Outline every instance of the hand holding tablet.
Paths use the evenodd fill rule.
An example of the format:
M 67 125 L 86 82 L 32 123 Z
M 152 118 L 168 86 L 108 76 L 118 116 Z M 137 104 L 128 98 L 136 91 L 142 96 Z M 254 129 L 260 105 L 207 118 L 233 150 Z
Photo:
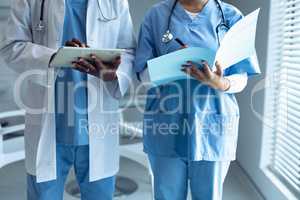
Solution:
M 101 59 L 94 54 L 91 54 L 89 58 L 79 58 L 75 61 L 72 62 L 72 64 L 76 70 L 81 71 L 79 72 L 87 73 L 101 79 L 105 81 L 112 81 L 117 79 L 117 71 L 121 62 L 121 58 L 119 57 L 116 58 L 111 61 L 107 62 L 102 61 Z
M 80 42 L 79 40 L 74 39 L 67 42 L 65 47 L 63 47 L 55 54 L 50 63 L 50 67 L 57 68 L 68 68 L 72 67 L 77 70 L 81 72 L 89 74 L 94 76 L 100 78 L 105 81 L 112 81 L 117 79 L 116 72 L 120 64 L 121 60 L 121 54 L 126 50 L 118 49 L 93 49 Z
M 120 49 L 95 49 L 91 48 L 71 47 L 61 47 L 63 48 L 59 49 L 57 53 L 52 60 L 50 64 L 50 67 L 57 68 L 64 68 L 73 67 L 72 63 L 80 58 L 90 59 L 90 55 L 94 55 L 100 59 L 104 62 L 112 62 L 117 58 L 121 56 L 121 54 L 126 52 L 126 50 Z

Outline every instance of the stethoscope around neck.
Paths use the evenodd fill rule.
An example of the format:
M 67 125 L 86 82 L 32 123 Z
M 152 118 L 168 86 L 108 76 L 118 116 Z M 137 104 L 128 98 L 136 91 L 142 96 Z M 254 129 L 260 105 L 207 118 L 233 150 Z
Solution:
M 167 27 L 167 31 L 163 35 L 162 39 L 162 43 L 166 43 L 164 44 L 171 42 L 174 38 L 174 36 L 170 30 L 171 26 L 171 21 L 173 14 L 178 2 L 178 0 L 175 0 L 175 1 L 171 9 L 168 19 Z M 220 11 L 222 19 L 221 23 L 218 24 L 215 31 L 216 31 L 219 46 L 220 44 L 220 39 L 221 41 L 220 35 L 220 31 L 222 27 L 229 31 L 230 28 L 228 24 L 227 26 L 226 20 L 221 4 L 222 3 L 218 1 L 220 0 L 215 0 L 216 3 L 218 8 Z
M 39 22 L 35 28 L 36 31 L 43 32 L 45 29 L 44 18 L 45 2 L 47 0 L 41 0 L 40 13 L 40 17 Z M 116 19 L 119 17 L 115 16 L 109 17 L 104 15 L 103 11 L 98 1 L 98 5 L 101 16 L 101 20 L 105 22 L 111 21 Z M 111 6 L 111 10 L 112 9 L 114 8 Z M 109 4 L 112 5 L 113 4 L 111 3 Z M 111 0 L 110 0 L 110 2 L 113 1 Z

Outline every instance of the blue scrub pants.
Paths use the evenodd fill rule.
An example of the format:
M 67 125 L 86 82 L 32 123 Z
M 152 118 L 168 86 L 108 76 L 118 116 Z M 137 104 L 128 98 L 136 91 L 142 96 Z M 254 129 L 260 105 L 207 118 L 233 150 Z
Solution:
M 231 162 L 221 162 L 199 161 L 194 161 L 190 162 L 180 158 L 161 157 L 148 154 L 149 159 L 151 166 L 154 178 L 154 196 L 155 200 L 186 200 L 188 192 L 188 185 L 190 185 L 191 192 L 193 200 L 221 200 L 223 191 L 223 184 Z
M 93 182 L 89 182 L 89 145 L 81 146 L 61 145 L 57 145 L 57 180 L 41 183 L 36 183 L 36 176 L 27 175 L 27 200 L 63 200 L 64 189 L 64 185 L 68 174 L 72 166 L 74 166 L 77 181 L 80 187 L 81 197 L 82 200 L 112 200 L 114 191 L 115 177 L 112 177 Z

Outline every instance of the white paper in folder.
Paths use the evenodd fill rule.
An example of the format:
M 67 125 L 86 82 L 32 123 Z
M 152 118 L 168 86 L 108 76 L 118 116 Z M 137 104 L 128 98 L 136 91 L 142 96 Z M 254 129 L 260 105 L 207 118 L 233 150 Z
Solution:
M 260 10 L 261 9 L 257 9 L 235 24 L 227 33 L 221 42 L 220 46 L 217 52 L 215 60 L 220 62 L 223 69 L 225 69 L 253 55 L 256 53 L 255 46 L 255 40 L 258 18 Z

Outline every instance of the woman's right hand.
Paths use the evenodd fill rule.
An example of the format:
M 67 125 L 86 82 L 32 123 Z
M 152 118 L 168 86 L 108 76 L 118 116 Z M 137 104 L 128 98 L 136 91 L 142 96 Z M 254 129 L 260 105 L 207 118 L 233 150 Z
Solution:
M 119 57 L 115 58 L 112 62 L 105 62 L 100 59 L 96 55 L 92 54 L 91 56 L 90 54 L 90 58 L 80 58 L 72 63 L 75 69 L 81 72 L 89 74 L 101 79 L 105 81 L 113 81 L 117 79 L 117 75 L 116 73 L 119 66 L 121 62 L 121 57 Z
M 200 69 L 198 63 L 195 63 L 191 61 L 188 61 L 187 64 L 183 65 L 182 71 L 199 81 L 209 86 L 214 89 L 219 89 L 217 90 L 225 91 L 229 89 L 230 87 L 230 81 L 223 76 L 223 70 L 219 62 L 216 62 L 216 71 L 212 71 L 207 62 L 202 60 L 201 64 L 201 68 Z

